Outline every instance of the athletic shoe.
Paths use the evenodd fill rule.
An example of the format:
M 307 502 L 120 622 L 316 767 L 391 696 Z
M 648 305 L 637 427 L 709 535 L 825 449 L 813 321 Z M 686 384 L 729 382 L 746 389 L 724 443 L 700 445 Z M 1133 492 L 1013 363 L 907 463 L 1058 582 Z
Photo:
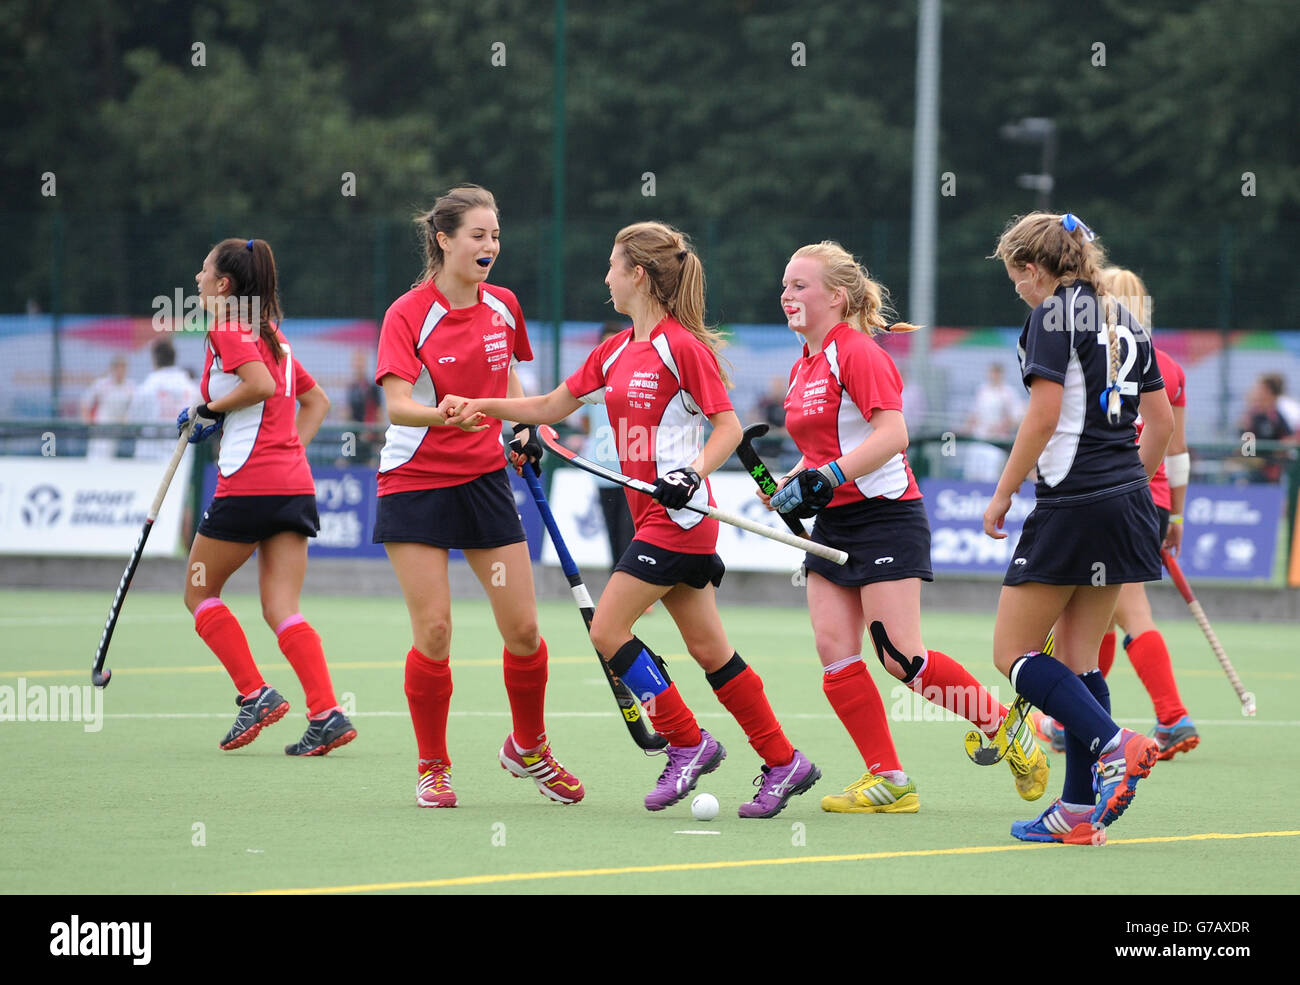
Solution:
M 911 779 L 904 785 L 897 785 L 880 776 L 867 772 L 857 781 L 844 789 L 843 793 L 824 797 L 820 805 L 824 812 L 844 813 L 916 813 L 920 807 L 915 782 Z
M 296 743 L 285 747 L 285 754 L 292 756 L 321 756 L 356 739 L 357 732 L 352 724 L 342 712 L 336 709 L 326 717 L 318 720 L 309 720 L 308 727 L 302 738 Z
M 1019 840 L 1084 845 L 1105 845 L 1106 829 L 1092 827 L 1091 813 L 1087 811 L 1077 813 L 1067 810 L 1058 799 L 1036 819 L 1012 822 L 1011 835 Z
M 645 809 L 652 811 L 662 810 L 677 803 L 690 794 L 701 776 L 716 770 L 726 756 L 725 748 L 706 731 L 700 729 L 701 740 L 699 744 L 691 747 L 668 746 L 666 750 L 668 763 L 659 777 L 656 786 L 645 798 Z
M 820 769 L 796 749 L 791 762 L 783 766 L 771 767 L 765 764 L 761 766 L 761 772 L 753 783 L 760 788 L 752 801 L 741 805 L 737 811 L 740 818 L 768 818 L 776 816 L 783 810 L 790 798 L 808 791 L 821 777 Z
M 1062 725 L 1054 719 L 1036 710 L 1030 714 L 1036 739 L 1049 747 L 1055 752 L 1061 753 L 1065 752 L 1065 742 L 1066 732 Z
M 539 751 L 532 753 L 519 753 L 512 737 L 508 735 L 499 754 L 499 760 L 503 768 L 516 777 L 533 779 L 544 796 L 562 804 L 572 804 L 582 800 L 585 794 L 585 790 L 580 780 L 554 759 L 549 743 Z
M 1011 770 L 1017 791 L 1021 798 L 1027 801 L 1037 800 L 1044 794 L 1048 781 L 1050 769 L 1046 756 L 1034 741 L 1033 730 L 1022 725 L 1018 732 L 1013 738 L 1008 748 L 1006 759 Z
M 222 750 L 232 750 L 247 745 L 255 739 L 263 728 L 280 720 L 290 709 L 289 703 L 272 687 L 264 686 L 258 696 L 244 698 L 237 695 L 236 702 L 240 710 L 234 723 L 220 744 Z
M 1159 760 L 1171 760 L 1179 752 L 1189 752 L 1198 746 L 1200 741 L 1199 735 L 1190 716 L 1184 716 L 1169 726 L 1157 724 L 1151 735 L 1156 741 L 1159 747 Z
M 457 806 L 457 798 L 450 784 L 450 765 L 439 762 L 434 762 L 421 772 L 417 788 L 416 802 L 418 807 L 435 808 L 452 808 Z
M 1092 815 L 1092 824 L 1096 827 L 1107 827 L 1125 812 L 1133 798 L 1137 782 L 1149 775 L 1159 756 L 1159 746 L 1155 740 L 1128 729 L 1122 729 L 1118 745 L 1113 751 L 1103 754 L 1093 766 L 1093 786 L 1100 800 Z

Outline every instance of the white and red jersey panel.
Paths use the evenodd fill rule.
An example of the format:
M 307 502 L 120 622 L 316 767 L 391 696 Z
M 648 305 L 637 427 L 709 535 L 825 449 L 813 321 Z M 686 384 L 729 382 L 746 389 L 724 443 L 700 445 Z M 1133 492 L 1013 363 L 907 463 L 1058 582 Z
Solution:
M 873 339 L 846 323 L 839 323 L 826 334 L 821 351 L 811 354 L 805 344 L 802 358 L 793 366 L 785 404 L 787 429 L 802 454 L 806 468 L 818 468 L 842 457 L 857 448 L 875 431 L 868 419 L 878 410 L 902 411 L 902 380 L 891 358 Z M 831 508 L 874 498 L 897 500 L 919 499 L 921 494 L 904 453 L 899 453 L 873 472 L 837 487 L 830 504 Z
M 278 362 L 273 355 L 265 332 L 255 335 L 241 324 L 232 322 L 211 329 L 207 336 L 205 366 L 200 388 L 205 402 L 218 401 L 239 386 L 238 367 L 259 360 L 266 366 L 275 384 L 275 392 L 264 401 L 226 414 L 221 434 L 216 496 L 315 494 L 314 483 L 296 427 L 297 397 L 317 386 L 314 379 L 294 359 L 288 344 L 284 344 Z
M 522 312 L 514 294 L 505 288 L 481 283 L 478 304 L 456 310 L 430 280 L 399 297 L 386 312 L 381 329 L 376 370 L 376 383 L 391 373 L 412 384 L 412 399 L 435 408 L 444 394 L 455 393 L 472 398 L 506 398 L 511 360 L 530 361 L 533 357 Z M 381 456 L 378 478 L 378 495 L 459 485 L 505 467 L 500 420 L 486 419 L 487 430 L 471 433 L 455 427 L 416 427 L 390 424 Z
M 690 465 L 699 455 L 703 441 L 703 427 L 709 416 L 733 409 L 713 350 L 669 315 L 653 329 L 647 341 L 633 341 L 631 328 L 602 342 L 565 382 L 574 397 L 586 403 L 605 403 L 623 474 L 653 484 L 659 476 Z M 689 510 L 668 510 L 645 494 L 627 491 L 637 539 L 682 554 L 712 554 L 716 549 L 718 522 Z M 690 502 L 698 506 L 715 505 L 707 478 Z
M 1171 407 L 1186 407 L 1186 377 L 1183 369 L 1170 355 L 1156 347 L 1155 352 L 1161 376 L 1163 377 Z M 1172 510 L 1172 496 L 1163 459 L 1150 483 L 1153 500 L 1156 506 L 1168 510 Z M 1139 445 L 1143 422 L 1139 414 L 1136 424 L 1137 438 Z

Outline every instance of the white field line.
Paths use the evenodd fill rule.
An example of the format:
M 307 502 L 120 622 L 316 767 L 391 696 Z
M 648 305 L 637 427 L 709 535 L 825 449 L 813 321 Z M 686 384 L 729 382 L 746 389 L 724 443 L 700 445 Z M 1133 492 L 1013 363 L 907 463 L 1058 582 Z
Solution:
M 103 718 L 130 720 L 198 719 L 228 719 L 232 715 L 226 712 L 214 713 L 173 712 L 169 713 L 105 713 Z M 1207 726 L 1288 727 L 1300 726 L 1300 720 L 1223 719 L 1215 720 L 1197 718 L 1197 724 Z M 547 718 L 600 718 L 617 717 L 617 712 L 612 709 L 608 711 L 546 711 Z M 463 711 L 451 710 L 451 717 L 476 717 L 509 718 L 509 710 L 493 711 Z M 349 717 L 359 718 L 374 717 L 410 717 L 407 710 L 348 712 Z M 777 715 L 781 719 L 820 720 L 835 720 L 832 713 L 788 713 Z M 696 713 L 697 718 L 726 720 L 731 716 L 725 712 Z M 1123 718 L 1114 720 L 1119 724 L 1149 724 L 1149 718 Z M 955 724 L 936 720 L 927 724 Z

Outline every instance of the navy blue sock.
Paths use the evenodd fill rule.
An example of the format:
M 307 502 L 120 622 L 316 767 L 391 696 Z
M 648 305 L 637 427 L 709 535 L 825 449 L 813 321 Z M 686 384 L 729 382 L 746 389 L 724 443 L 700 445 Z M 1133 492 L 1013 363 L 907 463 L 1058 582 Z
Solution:
M 1089 752 L 1086 744 L 1067 730 L 1066 737 L 1066 765 L 1062 801 L 1072 804 L 1090 804 L 1096 802 L 1092 786 L 1091 768 L 1098 756 Z M 1110 712 L 1110 694 L 1105 678 L 1098 669 L 1078 676 L 1105 712 Z
M 1014 688 L 1034 705 L 1058 721 L 1082 741 L 1092 757 L 1090 764 L 1100 755 L 1101 747 L 1118 732 L 1118 727 L 1099 703 L 1087 685 L 1060 662 L 1041 653 L 1031 653 L 1019 659 L 1012 669 Z

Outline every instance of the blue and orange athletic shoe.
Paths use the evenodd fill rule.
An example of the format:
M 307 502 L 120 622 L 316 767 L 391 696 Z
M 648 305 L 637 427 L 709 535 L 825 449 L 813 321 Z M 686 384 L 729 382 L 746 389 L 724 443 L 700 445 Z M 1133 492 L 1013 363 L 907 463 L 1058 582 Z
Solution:
M 1036 738 L 1056 752 L 1061 753 L 1065 752 L 1065 729 L 1054 719 L 1038 711 L 1033 711 L 1030 716 Z
M 1159 759 L 1163 761 L 1170 760 L 1179 752 L 1187 753 L 1196 747 L 1201 740 L 1190 716 L 1185 715 L 1168 726 L 1158 723 L 1151 735 L 1159 745 Z
M 1148 776 L 1159 757 L 1159 746 L 1155 740 L 1128 729 L 1122 729 L 1116 748 L 1100 757 L 1093 767 L 1093 785 L 1099 799 L 1092 816 L 1093 826 L 1105 828 L 1122 815 L 1132 801 L 1138 781 Z
M 1089 811 L 1073 812 L 1064 807 L 1059 798 L 1036 819 L 1012 822 L 1011 835 L 1019 840 L 1082 845 L 1105 845 L 1106 831 L 1105 827 L 1094 828 Z

